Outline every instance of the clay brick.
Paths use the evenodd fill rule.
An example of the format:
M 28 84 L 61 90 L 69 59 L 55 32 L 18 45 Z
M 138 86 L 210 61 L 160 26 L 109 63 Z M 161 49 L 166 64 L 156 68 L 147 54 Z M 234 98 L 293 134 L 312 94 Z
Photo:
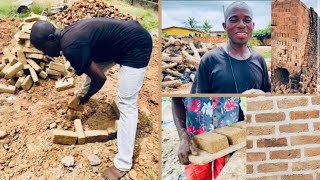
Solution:
M 320 169 L 320 161 L 318 160 L 308 160 L 310 161 L 298 162 L 293 162 L 292 165 L 292 170 L 295 171 L 307 170 Z
M 60 76 L 61 78 L 61 73 L 58 71 L 52 70 L 47 68 L 46 71 L 47 74 L 49 75 Z
M 319 118 L 319 110 L 311 110 L 309 111 L 298 111 L 290 112 L 290 119 L 293 120 L 300 119 L 304 119 Z
M 320 96 L 315 96 L 311 98 L 311 101 L 313 105 L 320 105 Z
M 285 138 L 281 138 L 275 139 L 277 138 L 273 138 L 271 139 L 258 139 L 257 142 L 257 147 L 278 147 L 287 146 L 287 139 Z
M 40 20 L 39 17 L 35 16 L 31 16 L 26 18 L 23 20 L 26 22 L 32 22 Z
M 281 176 L 281 180 L 311 180 L 313 179 L 313 175 L 311 174 L 297 174 L 293 175 L 289 175 Z
M 117 136 L 118 122 L 118 120 L 116 120 L 114 126 L 115 127 L 111 127 L 107 128 L 107 130 L 109 134 L 109 139 L 115 139 Z
M 23 69 L 23 64 L 19 62 L 17 62 L 17 63 L 7 69 L 5 73 L 5 78 L 8 79 L 12 78 L 15 74 Z
M 62 73 L 66 72 L 65 71 L 65 68 L 63 64 L 58 63 L 54 62 L 50 62 L 49 67 L 50 69 L 58 71 Z
M 319 156 L 320 154 L 320 147 L 315 147 L 317 148 L 305 148 L 305 156 Z
M 0 76 L 4 76 L 6 72 L 11 66 L 9 63 L 7 64 L 6 64 L 4 68 L 1 70 L 0 75 Z
M 80 102 L 79 97 L 75 96 L 74 96 L 68 104 L 68 107 L 74 109 L 80 104 Z
M 253 146 L 253 141 L 251 140 L 247 140 L 247 149 L 251 149 Z
M 246 174 L 252 174 L 253 172 L 253 165 L 251 164 L 247 164 L 246 167 Z
M 203 133 L 194 137 L 194 139 L 196 143 L 199 148 L 210 153 L 214 153 L 220 151 L 229 147 L 229 145 L 228 140 L 226 136 L 215 133 L 211 133 L 207 132 L 209 133 Z
M 26 53 L 26 57 L 32 59 L 41 59 L 41 60 L 45 59 L 45 56 L 41 54 L 31 53 Z
M 109 134 L 107 130 L 90 130 L 88 131 L 84 131 L 85 137 L 85 142 L 88 143 L 102 142 L 106 142 L 108 140 L 108 136 Z
M 288 159 L 299 158 L 301 156 L 300 151 L 300 149 L 295 149 L 291 150 L 281 150 L 271 151 L 270 154 L 270 159 Z
M 258 169 L 257 167 L 259 173 L 275 172 L 282 171 L 287 171 L 288 169 L 288 164 L 286 163 L 266 163 L 258 165 Z
M 59 91 L 61 91 L 72 88 L 75 86 L 74 78 L 67 78 L 69 79 L 60 80 L 55 83 L 55 88 Z
M 306 136 L 308 135 L 304 135 L 302 136 L 297 136 L 291 137 L 291 145 L 297 145 L 312 144 L 320 144 L 320 135 L 312 135 Z
M 22 90 L 26 90 L 25 91 L 30 89 L 33 84 L 33 82 L 31 76 L 32 75 L 30 75 L 26 76 L 26 77 L 21 85 L 21 87 L 24 89 Z
M 31 41 L 29 40 L 25 40 L 25 47 L 30 48 L 31 46 Z
M 247 156 L 247 162 L 260 161 L 262 161 L 266 160 L 266 153 L 264 152 L 255 152 L 249 153 L 248 151 Z
M 275 133 L 275 127 L 273 126 L 249 126 L 248 125 L 247 130 L 248 135 L 254 135 L 252 136 L 263 135 L 270 135 Z
M 286 109 L 300 106 L 307 106 L 308 104 L 308 99 L 306 98 L 299 98 L 289 99 L 285 98 L 282 100 L 278 100 L 277 102 L 278 108 L 282 109 Z
M 13 93 L 11 94 L 15 93 L 16 89 L 16 87 L 11 85 L 0 84 L 0 93 Z
M 276 176 L 266 176 L 264 177 L 250 178 L 246 178 L 246 180 L 278 180 L 278 177 Z
M 250 114 L 246 114 L 245 119 L 245 120 L 247 123 L 251 123 L 252 121 L 252 115 Z
M 320 131 L 320 122 L 316 122 L 312 125 L 314 126 L 314 130 L 316 131 Z
M 116 113 L 118 120 L 120 117 L 120 112 L 118 107 L 118 103 L 116 99 L 114 97 L 112 103 L 113 104 L 111 104 L 113 108 Z
M 45 64 L 44 62 L 40 62 L 39 65 L 42 70 L 44 70 Z
M 15 84 L 16 87 L 19 88 L 20 88 L 20 87 L 23 82 L 25 78 L 25 76 L 21 76 L 23 77 L 19 77 Z
M 279 127 L 279 131 L 282 133 L 288 133 L 303 132 L 307 132 L 308 130 L 308 124 L 306 123 L 302 124 L 294 124 L 280 125 Z
M 269 110 L 273 109 L 273 101 L 271 100 L 266 100 L 264 101 L 257 101 L 247 102 L 247 111 L 254 111 Z
M 20 71 L 16 73 L 14 77 L 18 78 L 24 76 L 24 72 L 25 71 L 21 70 Z
M 8 48 L 4 48 L 2 51 L 5 57 L 6 56 L 8 58 L 10 66 L 11 65 L 13 65 L 17 62 L 19 61 L 17 60 L 16 56 L 13 55 Z
M 22 50 L 18 50 L 17 53 L 18 61 L 23 64 L 25 64 L 23 65 L 27 64 L 26 57 L 23 51 Z
M 224 128 L 215 129 L 215 131 L 213 132 L 218 133 L 227 136 L 228 140 L 230 145 L 235 145 L 245 141 L 246 139 L 246 130 L 238 128 L 232 127 L 222 127 Z
M 29 71 L 31 76 L 34 83 L 38 83 L 39 81 L 38 77 L 35 70 L 31 67 L 30 66 Z
M 80 119 L 75 119 L 74 122 L 75 131 L 76 131 L 78 138 L 78 144 L 85 144 L 85 136 L 84 131 L 82 125 L 82 123 Z
M 20 33 L 19 35 L 19 39 L 26 40 L 30 40 L 30 34 L 24 33 Z
M 242 122 L 238 122 L 230 125 L 232 127 L 234 127 L 242 129 L 246 129 L 247 125 L 246 126 L 246 121 L 240 121 Z
M 48 75 L 47 74 L 45 71 L 40 71 L 39 76 L 44 79 L 46 79 Z
M 39 54 L 43 54 L 42 51 L 39 50 L 35 48 L 32 48 L 24 47 L 23 50 L 24 53 L 32 53 Z
M 27 59 L 28 64 L 36 71 L 39 72 L 42 70 L 41 68 L 37 63 L 30 59 Z
M 7 65 L 5 64 L 0 64 L 0 71 L 2 71 L 2 69 Z
M 77 133 L 72 131 L 58 130 L 54 130 L 53 135 L 54 135 L 53 139 L 53 143 L 57 144 L 61 144 L 68 145 L 76 144 L 77 138 Z
M 255 117 L 256 122 L 274 122 L 281 121 L 285 120 L 285 113 L 281 112 L 277 113 L 266 113 L 256 114 Z

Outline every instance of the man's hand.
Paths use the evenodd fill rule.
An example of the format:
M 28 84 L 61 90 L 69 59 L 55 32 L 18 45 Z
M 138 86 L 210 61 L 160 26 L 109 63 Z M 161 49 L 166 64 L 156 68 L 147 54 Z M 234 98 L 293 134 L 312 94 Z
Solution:
M 265 94 L 265 92 L 261 90 L 257 89 L 252 89 L 248 90 L 242 93 L 243 94 Z
M 178 154 L 179 162 L 184 165 L 186 165 L 190 164 L 189 158 L 187 157 L 191 154 L 194 155 L 198 155 L 198 151 L 199 151 L 193 139 L 191 141 L 187 134 L 185 131 L 183 134 L 183 138 L 182 136 L 180 144 L 178 151 Z

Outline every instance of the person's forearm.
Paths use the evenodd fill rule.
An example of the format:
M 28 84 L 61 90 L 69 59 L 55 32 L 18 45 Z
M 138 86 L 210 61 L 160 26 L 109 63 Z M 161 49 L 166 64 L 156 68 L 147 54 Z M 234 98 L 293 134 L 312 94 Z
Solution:
M 186 135 L 187 137 L 186 122 L 186 114 L 184 104 L 182 100 L 182 98 L 178 98 L 174 97 L 172 99 L 172 111 L 174 122 L 176 126 L 180 139 L 181 141 Z
M 89 99 L 100 90 L 103 86 L 106 80 L 105 79 L 95 78 L 96 79 L 91 79 L 91 81 L 89 89 L 87 93 L 84 97 L 84 99 Z

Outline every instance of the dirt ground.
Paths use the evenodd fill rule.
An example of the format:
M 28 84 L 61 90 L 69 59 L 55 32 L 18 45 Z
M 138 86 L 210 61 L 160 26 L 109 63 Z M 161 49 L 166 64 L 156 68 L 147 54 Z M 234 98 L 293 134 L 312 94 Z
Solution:
M 62 92 L 57 92 L 54 87 L 56 80 L 40 80 L 40 84 L 31 88 L 28 92 L 22 91 L 15 95 L 5 94 L 0 94 L 0 130 L 5 130 L 10 134 L 0 141 L 0 179 L 78 179 L 100 179 L 100 172 L 104 169 L 113 165 L 113 159 L 117 151 L 117 141 L 115 140 L 103 143 L 94 143 L 82 145 L 60 145 L 52 143 L 54 129 L 74 130 L 73 121 L 67 117 L 67 103 L 72 97 L 74 91 L 79 88 L 85 77 L 81 76 L 76 79 L 76 87 Z M 139 120 L 134 157 L 134 164 L 133 169 L 122 179 L 158 179 L 160 173 L 159 162 L 160 153 L 159 144 L 159 115 L 158 110 L 159 104 L 157 84 L 159 65 L 157 37 L 153 37 L 154 41 L 154 46 L 151 60 L 148 67 L 143 85 L 139 95 L 138 108 L 139 106 Z M 112 68 L 107 74 L 108 79 L 102 90 L 92 97 L 88 104 L 84 106 L 82 122 L 85 129 L 96 129 L 103 130 L 113 125 L 116 119 L 115 112 L 110 104 L 117 93 L 118 76 L 119 66 Z M 14 33 L 19 30 L 15 27 L 19 22 L 8 20 L 0 20 L 0 35 L 1 40 L 0 49 L 7 45 L 8 41 L 12 39 Z M 61 159 L 71 154 L 75 160 L 75 166 L 71 168 L 66 168 L 61 164 Z M 102 163 L 97 166 L 91 166 L 87 157 L 91 154 L 95 154 L 101 159 Z M 57 124 L 53 129 L 49 128 L 52 123 Z M 0 79 L 1 83 L 5 79 Z M 5 150 L 7 144 L 9 148 Z

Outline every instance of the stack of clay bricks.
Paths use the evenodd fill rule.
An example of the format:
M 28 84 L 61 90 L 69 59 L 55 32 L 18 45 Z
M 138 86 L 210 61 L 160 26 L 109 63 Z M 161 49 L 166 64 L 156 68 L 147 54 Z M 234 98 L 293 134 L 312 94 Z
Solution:
M 109 140 L 114 139 L 116 138 L 117 128 L 117 122 L 116 120 L 115 125 L 113 128 L 109 128 L 106 130 L 88 130 L 84 131 L 81 120 L 80 119 L 76 119 L 75 118 L 74 123 L 75 133 L 74 131 L 60 130 L 54 130 L 53 135 L 53 143 L 58 144 L 68 145 L 81 144 L 90 143 L 101 142 L 105 142 Z
M 303 97 L 295 96 L 289 97 L 279 96 L 273 97 L 256 97 L 247 99 L 247 130 L 248 134 L 247 139 L 247 180 L 261 179 L 276 180 L 305 180 L 320 179 L 319 168 L 320 170 L 320 118 L 319 114 L 320 106 L 320 97 Z
M 22 89 L 26 91 L 30 89 L 33 84 L 39 84 L 39 78 L 46 79 L 49 77 L 55 79 L 60 79 L 73 71 L 69 63 L 63 57 L 55 58 L 54 59 L 46 56 L 40 51 L 33 47 L 30 41 L 30 34 L 31 28 L 34 23 L 39 20 L 46 20 L 46 17 L 33 14 L 32 16 L 25 19 L 23 23 L 19 26 L 20 30 L 14 37 L 14 41 L 11 46 L 2 49 L 3 56 L 1 60 L 0 69 L 0 76 L 8 81 L 4 84 L 0 84 L 0 92 L 9 93 L 15 93 L 17 89 Z M 69 79 L 57 81 L 56 86 L 56 90 L 63 90 L 74 86 L 74 82 L 73 78 L 69 78 Z
M 162 45 L 162 88 L 176 88 L 191 81 L 194 81 L 196 71 L 200 63 L 201 58 L 205 53 L 214 48 L 214 46 L 209 46 L 206 44 L 199 41 L 194 41 L 186 42 L 174 37 L 170 37 L 168 38 L 163 38 Z
M 131 15 L 121 13 L 117 8 L 112 5 L 108 5 L 101 0 L 86 0 L 84 1 L 78 1 L 76 2 L 69 8 L 52 16 L 51 19 L 54 20 L 59 27 L 64 27 L 72 24 L 82 19 L 87 19 L 95 17 L 107 17 L 122 20 L 131 20 L 133 19 Z
M 295 93 L 312 94 L 317 94 L 317 58 L 308 58 L 309 51 L 314 51 L 314 48 L 310 44 L 310 33 L 312 22 L 310 15 L 311 11 L 306 7 L 304 3 L 299 0 L 274 0 L 272 4 L 272 67 L 271 71 L 272 77 L 272 85 L 273 91 L 279 94 Z
M 212 132 L 208 132 L 200 134 L 195 136 L 194 139 L 197 145 L 200 149 L 212 154 L 213 154 L 228 148 L 233 145 L 236 145 L 245 142 L 246 136 L 246 122 L 244 121 L 242 122 L 236 123 L 231 125 L 227 127 L 216 129 Z

